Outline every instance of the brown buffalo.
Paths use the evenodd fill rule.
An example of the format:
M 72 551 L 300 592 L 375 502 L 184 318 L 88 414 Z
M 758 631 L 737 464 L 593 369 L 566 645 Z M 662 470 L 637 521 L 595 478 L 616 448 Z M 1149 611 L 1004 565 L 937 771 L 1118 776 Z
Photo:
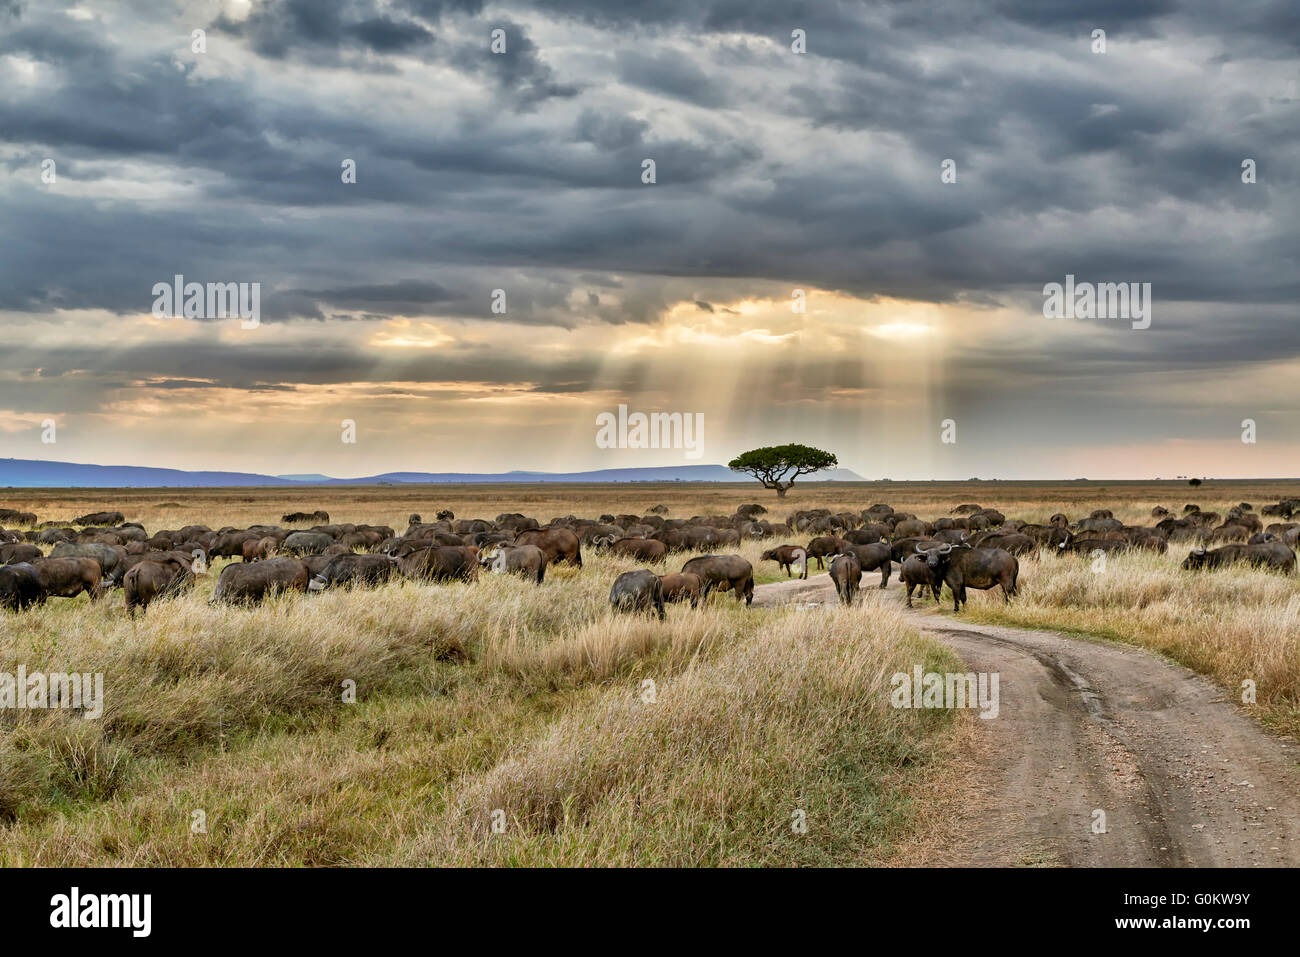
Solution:
M 720 591 L 733 590 L 738 601 L 744 601 L 748 605 L 752 604 L 754 586 L 752 566 L 749 561 L 738 555 L 705 555 L 688 560 L 683 566 L 682 573 L 698 574 L 704 584 L 701 595 L 701 599 L 707 599 L 709 593 L 715 589 Z
M 308 566 L 302 561 L 287 556 L 251 563 L 240 563 L 228 565 L 221 573 L 213 596 L 213 602 L 243 603 L 258 603 L 267 596 L 283 590 L 306 592 L 310 577 Z
M 831 561 L 829 575 L 834 584 L 841 603 L 847 606 L 851 604 L 856 596 L 860 586 L 862 571 L 862 567 L 855 554 L 849 552 L 834 556 Z
M 892 571 L 892 552 L 889 544 L 882 542 L 861 545 L 848 545 L 844 551 L 853 553 L 860 563 L 863 573 L 878 569 L 882 572 L 879 588 L 883 589 L 887 587 Z
M 43 597 L 74 597 L 84 591 L 95 601 L 103 595 L 101 564 L 93 558 L 79 557 L 42 558 L 32 563 L 38 574 Z
M 143 611 L 155 600 L 169 594 L 176 594 L 192 585 L 194 578 L 188 563 L 176 560 L 157 561 L 151 560 L 138 563 L 128 570 L 123 579 L 126 607 L 129 614 L 134 617 L 137 608 Z
M 763 552 L 759 561 L 773 560 L 786 573 L 788 578 L 792 576 L 791 567 L 797 563 L 800 567 L 800 578 L 805 580 L 808 576 L 808 557 L 807 550 L 801 546 L 787 544 Z
M 534 545 L 541 549 L 548 565 L 557 564 L 563 561 L 578 568 L 582 568 L 582 562 L 579 537 L 571 530 L 565 528 L 528 529 L 516 537 L 514 545 Z
M 924 554 L 915 554 L 906 558 L 900 570 L 900 580 L 905 586 L 907 607 L 913 607 L 912 600 L 913 590 L 919 586 L 923 598 L 928 588 L 937 603 L 940 599 L 942 581 L 931 571 Z
M 692 608 L 698 607 L 703 583 L 698 575 L 686 573 L 672 573 L 659 576 L 663 591 L 663 598 L 666 603 L 689 601 Z
M 11 543 L 0 545 L 0 564 L 27 563 L 44 556 L 39 547 L 28 543 Z
M 637 559 L 644 562 L 652 564 L 665 561 L 668 548 L 663 542 L 652 539 L 634 538 L 620 538 L 611 540 L 609 536 L 598 539 L 598 547 L 604 546 L 613 554 Z
M 471 546 L 432 546 L 411 553 L 399 559 L 399 567 L 403 575 L 413 580 L 438 582 L 456 580 L 471 581 L 477 577 L 478 550 Z
M 825 569 L 824 559 L 842 552 L 846 543 L 838 537 L 832 536 L 820 536 L 812 539 L 806 549 L 808 557 L 816 559 L 819 569 Z
M 544 553 L 536 545 L 510 545 L 495 543 L 480 553 L 479 565 L 495 574 L 517 574 L 542 585 L 547 565 Z

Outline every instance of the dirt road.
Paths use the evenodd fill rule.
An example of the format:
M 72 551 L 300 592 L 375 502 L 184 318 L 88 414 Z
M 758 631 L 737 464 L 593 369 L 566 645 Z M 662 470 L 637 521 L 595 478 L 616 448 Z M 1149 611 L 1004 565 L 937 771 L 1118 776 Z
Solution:
M 1000 715 L 975 722 L 987 746 L 980 758 L 990 792 L 975 797 L 965 856 L 971 864 L 1008 865 L 1035 863 L 1075 866 L 1297 866 L 1300 860 L 1300 749 L 1265 734 L 1209 681 L 1136 648 L 1069 637 L 1053 632 L 968 624 L 929 603 L 928 610 L 906 612 L 914 624 L 956 650 L 970 671 L 1000 674 Z M 755 605 L 793 603 L 834 606 L 837 598 L 828 579 L 823 575 L 756 587 Z M 895 585 L 888 590 L 864 587 L 863 601 L 902 602 L 901 590 Z M 1095 810 L 1105 813 L 1105 833 L 1093 833 Z M 971 602 L 994 600 L 991 593 L 976 593 Z

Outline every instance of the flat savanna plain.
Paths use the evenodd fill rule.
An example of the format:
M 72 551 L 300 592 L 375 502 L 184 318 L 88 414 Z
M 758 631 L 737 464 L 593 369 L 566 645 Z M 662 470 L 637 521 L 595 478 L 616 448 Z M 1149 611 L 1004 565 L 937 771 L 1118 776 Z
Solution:
M 813 615 L 797 607 L 745 609 L 724 593 L 698 611 L 672 606 L 666 622 L 609 614 L 608 585 L 633 562 L 588 554 L 582 571 L 553 567 L 542 586 L 488 575 L 472 585 L 391 584 L 374 590 L 280 596 L 253 610 L 208 605 L 220 562 L 189 594 L 156 604 L 133 622 L 116 591 L 104 602 L 55 599 L 37 612 L 0 614 L 0 670 L 104 672 L 106 703 L 99 721 L 58 712 L 0 711 L 0 862 L 13 865 L 441 865 L 452 864 L 780 865 L 932 863 L 960 819 L 968 753 L 979 725 L 967 714 L 889 708 L 889 676 L 919 664 L 929 671 L 961 670 L 953 654 L 915 629 L 868 575 L 861 605 Z M 739 503 L 761 502 L 779 519 L 799 507 L 858 511 L 878 501 L 932 519 L 967 501 L 1031 521 L 1105 507 L 1127 522 L 1150 523 L 1150 507 L 1261 505 L 1300 493 L 1300 482 L 1058 483 L 812 483 L 795 487 L 783 501 L 751 484 L 490 485 L 221 489 L 9 490 L 0 503 L 54 521 L 110 507 L 153 529 L 277 522 L 284 511 L 326 509 L 334 521 L 405 525 L 408 514 L 450 508 L 462 519 L 520 511 L 539 519 L 633 512 L 663 503 L 672 517 L 731 513 Z M 1278 733 L 1300 733 L 1300 651 L 1296 640 L 1295 579 L 1243 568 L 1195 575 L 1178 568 L 1185 550 L 1175 545 L 1168 555 L 1111 556 L 1100 570 L 1088 558 L 1028 557 L 1022 562 L 1020 598 L 1006 608 L 993 593 L 975 593 L 963 618 L 1047 627 L 1143 645 L 1204 673 L 1234 692 L 1249 677 L 1259 698 L 1246 709 Z M 762 583 L 782 576 L 758 555 L 769 543 L 742 545 Z

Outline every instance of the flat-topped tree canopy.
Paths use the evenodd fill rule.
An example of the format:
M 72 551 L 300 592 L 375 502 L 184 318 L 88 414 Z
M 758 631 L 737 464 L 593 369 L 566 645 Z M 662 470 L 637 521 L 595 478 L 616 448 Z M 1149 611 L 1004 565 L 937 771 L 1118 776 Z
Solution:
M 800 444 L 789 444 L 777 446 L 759 448 L 745 452 L 727 464 L 731 470 L 751 474 L 766 488 L 775 490 L 780 498 L 784 498 L 787 490 L 799 476 L 837 467 L 839 461 L 833 453 Z

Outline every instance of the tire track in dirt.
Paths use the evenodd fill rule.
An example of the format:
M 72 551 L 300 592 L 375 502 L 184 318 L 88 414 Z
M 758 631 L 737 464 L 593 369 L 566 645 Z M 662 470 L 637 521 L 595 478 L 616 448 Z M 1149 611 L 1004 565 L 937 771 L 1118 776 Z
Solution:
M 1075 866 L 1297 866 L 1300 856 L 1300 747 L 1267 735 L 1206 678 L 1133 647 L 1069 637 L 1058 632 L 966 623 L 948 611 L 903 610 L 911 623 L 953 648 L 971 671 L 999 673 L 1000 712 L 997 718 L 976 721 L 982 746 L 978 762 L 991 785 L 987 794 L 973 795 L 963 856 L 966 863 L 993 865 L 1041 863 Z M 834 608 L 838 598 L 825 575 L 757 586 L 753 603 L 764 607 L 791 603 Z M 901 589 L 863 588 L 864 602 L 901 602 Z M 1106 812 L 1106 833 L 1092 833 L 1095 809 Z

